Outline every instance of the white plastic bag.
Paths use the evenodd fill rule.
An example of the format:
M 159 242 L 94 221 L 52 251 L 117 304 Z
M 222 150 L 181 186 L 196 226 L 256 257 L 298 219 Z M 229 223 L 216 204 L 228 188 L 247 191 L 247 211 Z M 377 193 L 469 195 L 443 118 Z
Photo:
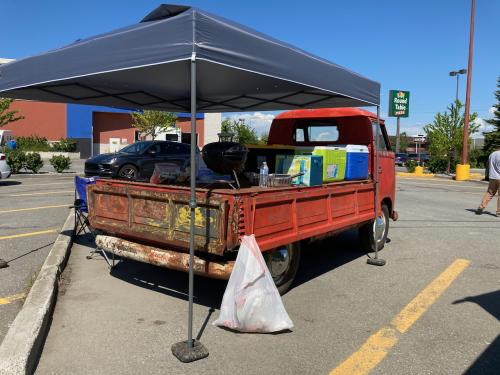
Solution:
M 275 332 L 293 328 L 293 324 L 285 309 L 278 291 L 275 285 L 254 236 L 244 236 L 226 289 L 223 298 L 219 318 L 212 324 L 222 326 L 242 332 Z

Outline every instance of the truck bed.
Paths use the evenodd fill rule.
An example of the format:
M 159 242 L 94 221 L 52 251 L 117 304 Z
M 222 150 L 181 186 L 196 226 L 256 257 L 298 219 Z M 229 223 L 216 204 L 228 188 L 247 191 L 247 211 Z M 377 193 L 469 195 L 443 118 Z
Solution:
M 263 251 L 308 238 L 322 237 L 374 219 L 374 184 L 371 180 L 335 182 L 313 187 L 299 186 L 264 188 L 253 186 L 235 190 L 226 186 L 198 187 L 196 192 L 198 207 L 196 213 L 196 252 L 222 256 L 238 248 L 240 236 L 254 234 Z M 106 234 L 162 249 L 187 253 L 189 246 L 190 211 L 188 205 L 190 195 L 188 186 L 159 185 L 118 180 L 98 179 L 95 185 L 89 186 L 88 196 L 89 206 L 89 219 L 92 226 Z

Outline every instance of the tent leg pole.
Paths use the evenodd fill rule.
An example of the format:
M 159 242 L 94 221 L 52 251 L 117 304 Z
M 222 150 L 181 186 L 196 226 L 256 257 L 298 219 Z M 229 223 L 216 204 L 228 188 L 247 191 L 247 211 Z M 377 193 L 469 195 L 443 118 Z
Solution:
M 172 346 L 172 353 L 182 362 L 192 362 L 207 357 L 209 353 L 207 349 L 198 341 L 194 342 L 192 333 L 193 323 L 194 265 L 195 235 L 195 217 L 197 204 L 196 199 L 196 173 L 197 157 L 196 108 L 197 91 L 196 80 L 196 56 L 194 52 L 191 58 L 191 142 L 190 165 L 190 199 L 189 203 L 190 211 L 190 239 L 189 282 L 188 325 L 188 337 L 187 341 L 182 341 Z
M 380 106 L 377 106 L 377 116 L 375 138 L 375 151 L 374 149 L 375 161 L 374 171 L 372 174 L 375 181 L 375 200 L 374 204 L 375 212 L 375 219 L 373 227 L 373 231 L 374 243 L 373 243 L 375 254 L 375 258 L 367 258 L 367 263 L 373 265 L 382 266 L 386 264 L 385 260 L 378 257 L 378 229 L 381 224 L 382 226 L 381 220 L 385 220 L 385 218 L 381 219 L 379 217 L 380 206 L 379 197 L 379 154 L 380 144 L 379 146 L 380 138 Z

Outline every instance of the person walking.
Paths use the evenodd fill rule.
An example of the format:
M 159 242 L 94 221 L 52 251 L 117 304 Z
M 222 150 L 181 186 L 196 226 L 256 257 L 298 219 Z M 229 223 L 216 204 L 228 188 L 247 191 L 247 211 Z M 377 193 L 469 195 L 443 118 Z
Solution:
M 496 149 L 498 150 L 490 154 L 488 161 L 488 171 L 489 183 L 487 191 L 484 195 L 481 203 L 476 212 L 477 215 L 481 215 L 488 204 L 495 194 L 499 194 L 497 202 L 497 206 L 496 213 L 497 217 L 500 217 L 500 148 Z

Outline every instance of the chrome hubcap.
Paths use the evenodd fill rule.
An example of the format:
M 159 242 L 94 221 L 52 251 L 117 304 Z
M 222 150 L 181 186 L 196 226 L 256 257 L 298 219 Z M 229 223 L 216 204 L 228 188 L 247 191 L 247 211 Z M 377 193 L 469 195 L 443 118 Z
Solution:
M 386 228 L 386 219 L 384 215 L 383 216 L 377 217 L 377 218 L 374 223 L 374 226 L 375 234 L 377 242 L 378 242 L 382 241 Z
M 277 249 L 270 254 L 271 259 L 270 260 L 270 271 L 273 278 L 278 278 L 284 274 L 285 274 L 289 267 L 290 263 L 290 257 L 288 249 L 286 247 L 282 247 Z

